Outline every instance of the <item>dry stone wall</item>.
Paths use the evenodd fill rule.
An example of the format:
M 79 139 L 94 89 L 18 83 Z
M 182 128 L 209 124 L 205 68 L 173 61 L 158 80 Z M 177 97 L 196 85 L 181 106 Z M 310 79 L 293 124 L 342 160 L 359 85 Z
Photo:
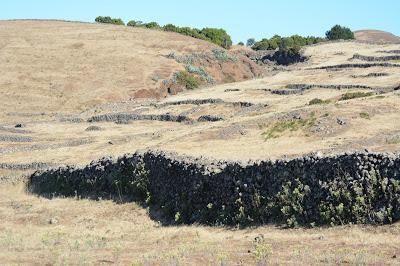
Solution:
M 104 158 L 83 168 L 67 167 L 38 172 L 31 176 L 28 187 L 31 192 L 47 196 L 76 196 L 102 198 L 113 197 L 139 201 L 162 214 L 166 223 L 198 223 L 216 225 L 255 225 L 269 223 L 276 223 L 291 226 L 303 225 L 308 226 L 359 223 L 378 224 L 391 223 L 400 219 L 400 154 L 372 153 L 365 151 L 323 157 L 314 155 L 285 160 L 250 162 L 245 163 L 228 161 L 218 161 L 201 158 L 184 157 L 157 151 L 147 151 L 126 155 L 118 159 Z
M 359 60 L 371 62 L 380 61 L 385 61 L 398 60 L 400 59 L 400 55 L 382 56 L 366 56 L 358 54 L 354 54 L 352 58 L 350 60 L 358 59 Z

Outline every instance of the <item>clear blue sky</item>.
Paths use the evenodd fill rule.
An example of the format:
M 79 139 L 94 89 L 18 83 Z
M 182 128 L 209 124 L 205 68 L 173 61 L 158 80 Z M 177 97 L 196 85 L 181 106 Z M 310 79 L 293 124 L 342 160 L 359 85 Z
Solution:
M 140 20 L 147 22 L 154 21 L 164 24 L 171 23 L 181 26 L 188 26 L 201 28 L 206 26 L 226 29 L 235 42 L 244 41 L 251 37 L 259 39 L 277 34 L 284 36 L 295 34 L 307 35 L 324 36 L 325 31 L 335 24 L 341 24 L 349 27 L 353 30 L 366 29 L 378 29 L 388 31 L 400 36 L 400 0 L 263 0 L 246 0 L 199 0 L 195 1 L 183 0 L 154 0 L 150 1 L 116 0 L 1 0 L 0 19 L 25 19 L 29 18 L 42 19 L 59 19 L 85 21 L 92 22 L 97 15 L 105 15 L 120 17 L 126 22 L 131 19 Z

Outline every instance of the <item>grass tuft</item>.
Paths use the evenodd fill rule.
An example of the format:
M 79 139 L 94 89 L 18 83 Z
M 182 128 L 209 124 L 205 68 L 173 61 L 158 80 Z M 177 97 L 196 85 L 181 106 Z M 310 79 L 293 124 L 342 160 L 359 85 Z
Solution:
M 361 112 L 359 115 L 361 118 L 366 119 L 370 119 L 370 117 L 369 113 L 365 112 Z
M 267 131 L 261 134 L 265 137 L 265 140 L 276 138 L 280 137 L 284 132 L 289 131 L 293 131 L 291 132 L 297 131 L 301 129 L 306 129 L 311 127 L 315 125 L 316 119 L 315 114 L 311 114 L 309 118 L 305 119 L 289 120 L 275 122 L 271 127 L 269 127 Z

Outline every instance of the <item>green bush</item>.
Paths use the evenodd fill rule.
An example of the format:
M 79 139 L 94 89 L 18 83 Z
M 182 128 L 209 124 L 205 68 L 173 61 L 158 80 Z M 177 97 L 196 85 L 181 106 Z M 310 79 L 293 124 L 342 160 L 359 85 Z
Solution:
M 162 27 L 164 31 L 177 32 L 178 32 L 179 29 L 180 28 L 172 24 L 167 24 Z
M 184 86 L 185 88 L 190 90 L 198 88 L 200 85 L 200 84 L 199 80 L 194 77 L 193 75 L 186 71 L 181 71 L 177 73 L 176 72 L 175 77 L 174 77 L 177 83 Z
M 98 23 L 112 24 L 119 25 L 125 25 L 125 23 L 121 20 L 123 19 L 117 18 L 112 18 L 108 16 L 99 16 L 97 17 L 96 17 L 95 21 Z
M 224 29 L 211 28 L 207 28 L 199 29 L 187 27 L 179 27 L 172 24 L 167 24 L 161 27 L 157 22 L 144 23 L 141 21 L 130 20 L 127 24 L 127 26 L 134 27 L 142 27 L 152 29 L 160 29 L 171 32 L 175 32 L 195 38 L 204 40 L 209 41 L 222 47 L 228 49 L 232 46 L 232 42 L 231 38 Z M 125 25 L 123 21 L 119 18 L 112 18 L 108 16 L 99 16 L 94 20 L 99 23 L 103 23 L 119 25 Z
M 309 105 L 323 104 L 327 104 L 330 103 L 330 100 L 324 100 L 317 98 L 315 98 L 309 101 Z
M 231 37 L 227 34 L 225 30 L 221 29 L 211 28 L 203 28 L 200 33 L 203 35 L 212 42 L 226 49 L 228 49 L 232 46 L 232 42 Z
M 372 92 L 348 92 L 350 93 L 346 93 L 342 95 L 341 96 L 339 100 L 341 100 L 340 101 L 353 99 L 358 98 L 368 97 L 374 95 L 374 93 Z
M 274 50 L 278 48 L 285 49 L 296 47 L 300 47 L 325 41 L 325 39 L 323 38 L 310 36 L 306 37 L 298 36 L 300 35 L 295 35 L 288 37 L 282 37 L 278 35 L 274 35 L 273 37 L 269 39 L 265 38 L 258 42 L 254 43 L 255 44 L 251 46 L 255 50 Z
M 143 24 L 144 27 L 151 29 L 157 29 L 161 28 L 159 24 L 156 22 L 151 22 Z
M 239 42 L 238 45 L 240 46 L 244 46 L 244 43 L 243 42 Z
M 246 43 L 246 46 L 250 47 L 254 45 L 256 42 L 254 38 L 249 38 Z
M 143 23 L 142 21 L 138 21 L 132 20 L 128 22 L 127 25 L 127 26 L 134 27 L 140 27 Z
M 199 39 L 209 41 L 222 47 L 228 49 L 231 47 L 232 43 L 231 37 L 227 34 L 225 30 L 222 29 L 210 28 L 199 29 L 187 27 L 179 27 L 172 24 L 168 24 L 162 27 L 162 29 L 166 31 L 176 32 L 185 35 Z
M 355 39 L 354 34 L 349 28 L 340 26 L 341 25 L 334 25 L 330 30 L 326 32 L 326 38 L 329 40 L 335 40 L 344 39 L 342 40 Z
M 281 48 L 271 56 L 268 57 L 268 59 L 276 62 L 277 64 L 282 65 L 289 65 L 291 64 L 305 61 L 306 58 L 302 56 L 299 46 L 293 46 L 295 47 L 285 48 Z

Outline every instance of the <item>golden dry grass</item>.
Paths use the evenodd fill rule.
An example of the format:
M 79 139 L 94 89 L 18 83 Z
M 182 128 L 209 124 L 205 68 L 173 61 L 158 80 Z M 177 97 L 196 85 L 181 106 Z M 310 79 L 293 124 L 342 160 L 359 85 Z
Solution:
M 146 210 L 134 203 L 119 204 L 109 201 L 96 201 L 72 199 L 56 199 L 50 200 L 26 194 L 21 184 L 17 185 L 0 185 L 0 258 L 1 264 L 12 265 L 74 265 L 83 264 L 98 265 L 102 264 L 137 265 L 264 265 L 331 265 L 335 264 L 370 265 L 392 265 L 400 263 L 400 224 L 379 227 L 367 226 L 347 226 L 331 228 L 303 229 L 283 229 L 272 226 L 245 229 L 204 227 L 195 225 L 164 227 L 148 217 Z
M 139 149 L 162 149 L 190 155 L 239 160 L 279 158 L 313 152 L 334 153 L 348 150 L 399 151 L 400 91 L 338 102 L 342 94 L 361 90 L 312 89 L 296 95 L 274 95 L 268 89 L 281 89 L 292 83 L 337 84 L 356 84 L 374 87 L 393 87 L 399 85 L 400 73 L 399 68 L 346 69 L 338 71 L 313 70 L 312 67 L 349 63 L 348 59 L 355 53 L 366 55 L 381 55 L 378 51 L 399 49 L 399 45 L 374 45 L 355 42 L 330 43 L 307 47 L 304 52 L 311 58 L 308 62 L 269 73 L 263 78 L 188 91 L 161 101 L 165 103 L 179 100 L 216 98 L 224 100 L 227 104 L 179 105 L 156 108 L 147 101 L 129 101 L 130 93 L 139 89 L 155 88 L 150 76 L 157 71 L 167 76 L 180 67 L 163 56 L 173 49 L 183 53 L 213 49 L 212 44 L 171 33 L 104 25 L 51 22 L 0 22 L 0 57 L 5 63 L 0 65 L 3 74 L 0 78 L 0 135 L 29 136 L 34 140 L 30 143 L 0 142 L 1 163 L 22 163 L 41 162 L 84 165 L 103 156 L 116 156 Z M 164 227 L 149 218 L 147 211 L 134 203 L 119 204 L 109 201 L 97 201 L 70 199 L 58 199 L 50 200 L 27 194 L 22 183 L 16 185 L 0 184 L 0 264 L 13 265 L 111 264 L 134 265 L 250 265 L 254 264 L 315 265 L 352 264 L 365 265 L 399 264 L 400 225 L 374 227 L 362 226 L 290 230 L 269 226 L 241 230 L 233 228 L 214 228 L 195 225 Z M 62 118 L 77 117 L 85 120 L 94 114 L 140 111 L 144 114 L 186 114 L 194 120 L 203 115 L 222 115 L 225 120 L 220 122 L 187 124 L 155 121 L 135 121 L 128 124 L 96 123 L 103 131 L 84 131 L 91 123 L 61 122 Z M 320 131 L 298 122 L 293 126 L 276 131 L 273 138 L 266 138 L 264 134 L 293 114 L 298 114 L 302 120 L 311 119 Z M 236 101 L 245 101 L 262 106 L 253 110 L 249 110 L 228 104 Z M 0 176 L 16 177 L 32 172 L 0 169 Z M 372 78 L 352 78 L 351 75 L 365 75 L 372 72 L 386 72 L 388 76 Z M 27 133 L 10 133 L 16 123 L 25 123 Z M 313 98 L 331 101 L 322 105 L 308 105 Z M 79 140 L 90 140 L 85 144 L 72 146 L 67 143 Z M 349 122 L 342 126 L 337 123 L 339 117 Z M 262 235 L 264 240 L 256 244 L 254 239 Z M 227 88 L 239 91 L 226 92 Z M 52 40 L 45 45 L 42 40 Z
M 0 112 L 34 112 L 38 113 L 71 112 L 79 112 L 90 106 L 135 98 L 140 90 L 145 95 L 156 97 L 164 97 L 165 93 L 160 90 L 161 82 L 170 78 L 177 71 L 184 70 L 184 65 L 166 57 L 170 52 L 175 52 L 179 55 L 195 53 L 212 53 L 213 49 L 222 49 L 212 43 L 175 33 L 112 25 L 55 21 L 40 21 L 24 20 L 22 21 L 0 21 L 0 70 L 2 74 L 0 78 L 0 97 L 9 99 L 0 106 Z M 251 77 L 240 60 L 236 66 L 238 76 L 236 80 L 243 80 L 245 75 Z M 214 69 L 212 75 L 220 75 L 223 70 Z

